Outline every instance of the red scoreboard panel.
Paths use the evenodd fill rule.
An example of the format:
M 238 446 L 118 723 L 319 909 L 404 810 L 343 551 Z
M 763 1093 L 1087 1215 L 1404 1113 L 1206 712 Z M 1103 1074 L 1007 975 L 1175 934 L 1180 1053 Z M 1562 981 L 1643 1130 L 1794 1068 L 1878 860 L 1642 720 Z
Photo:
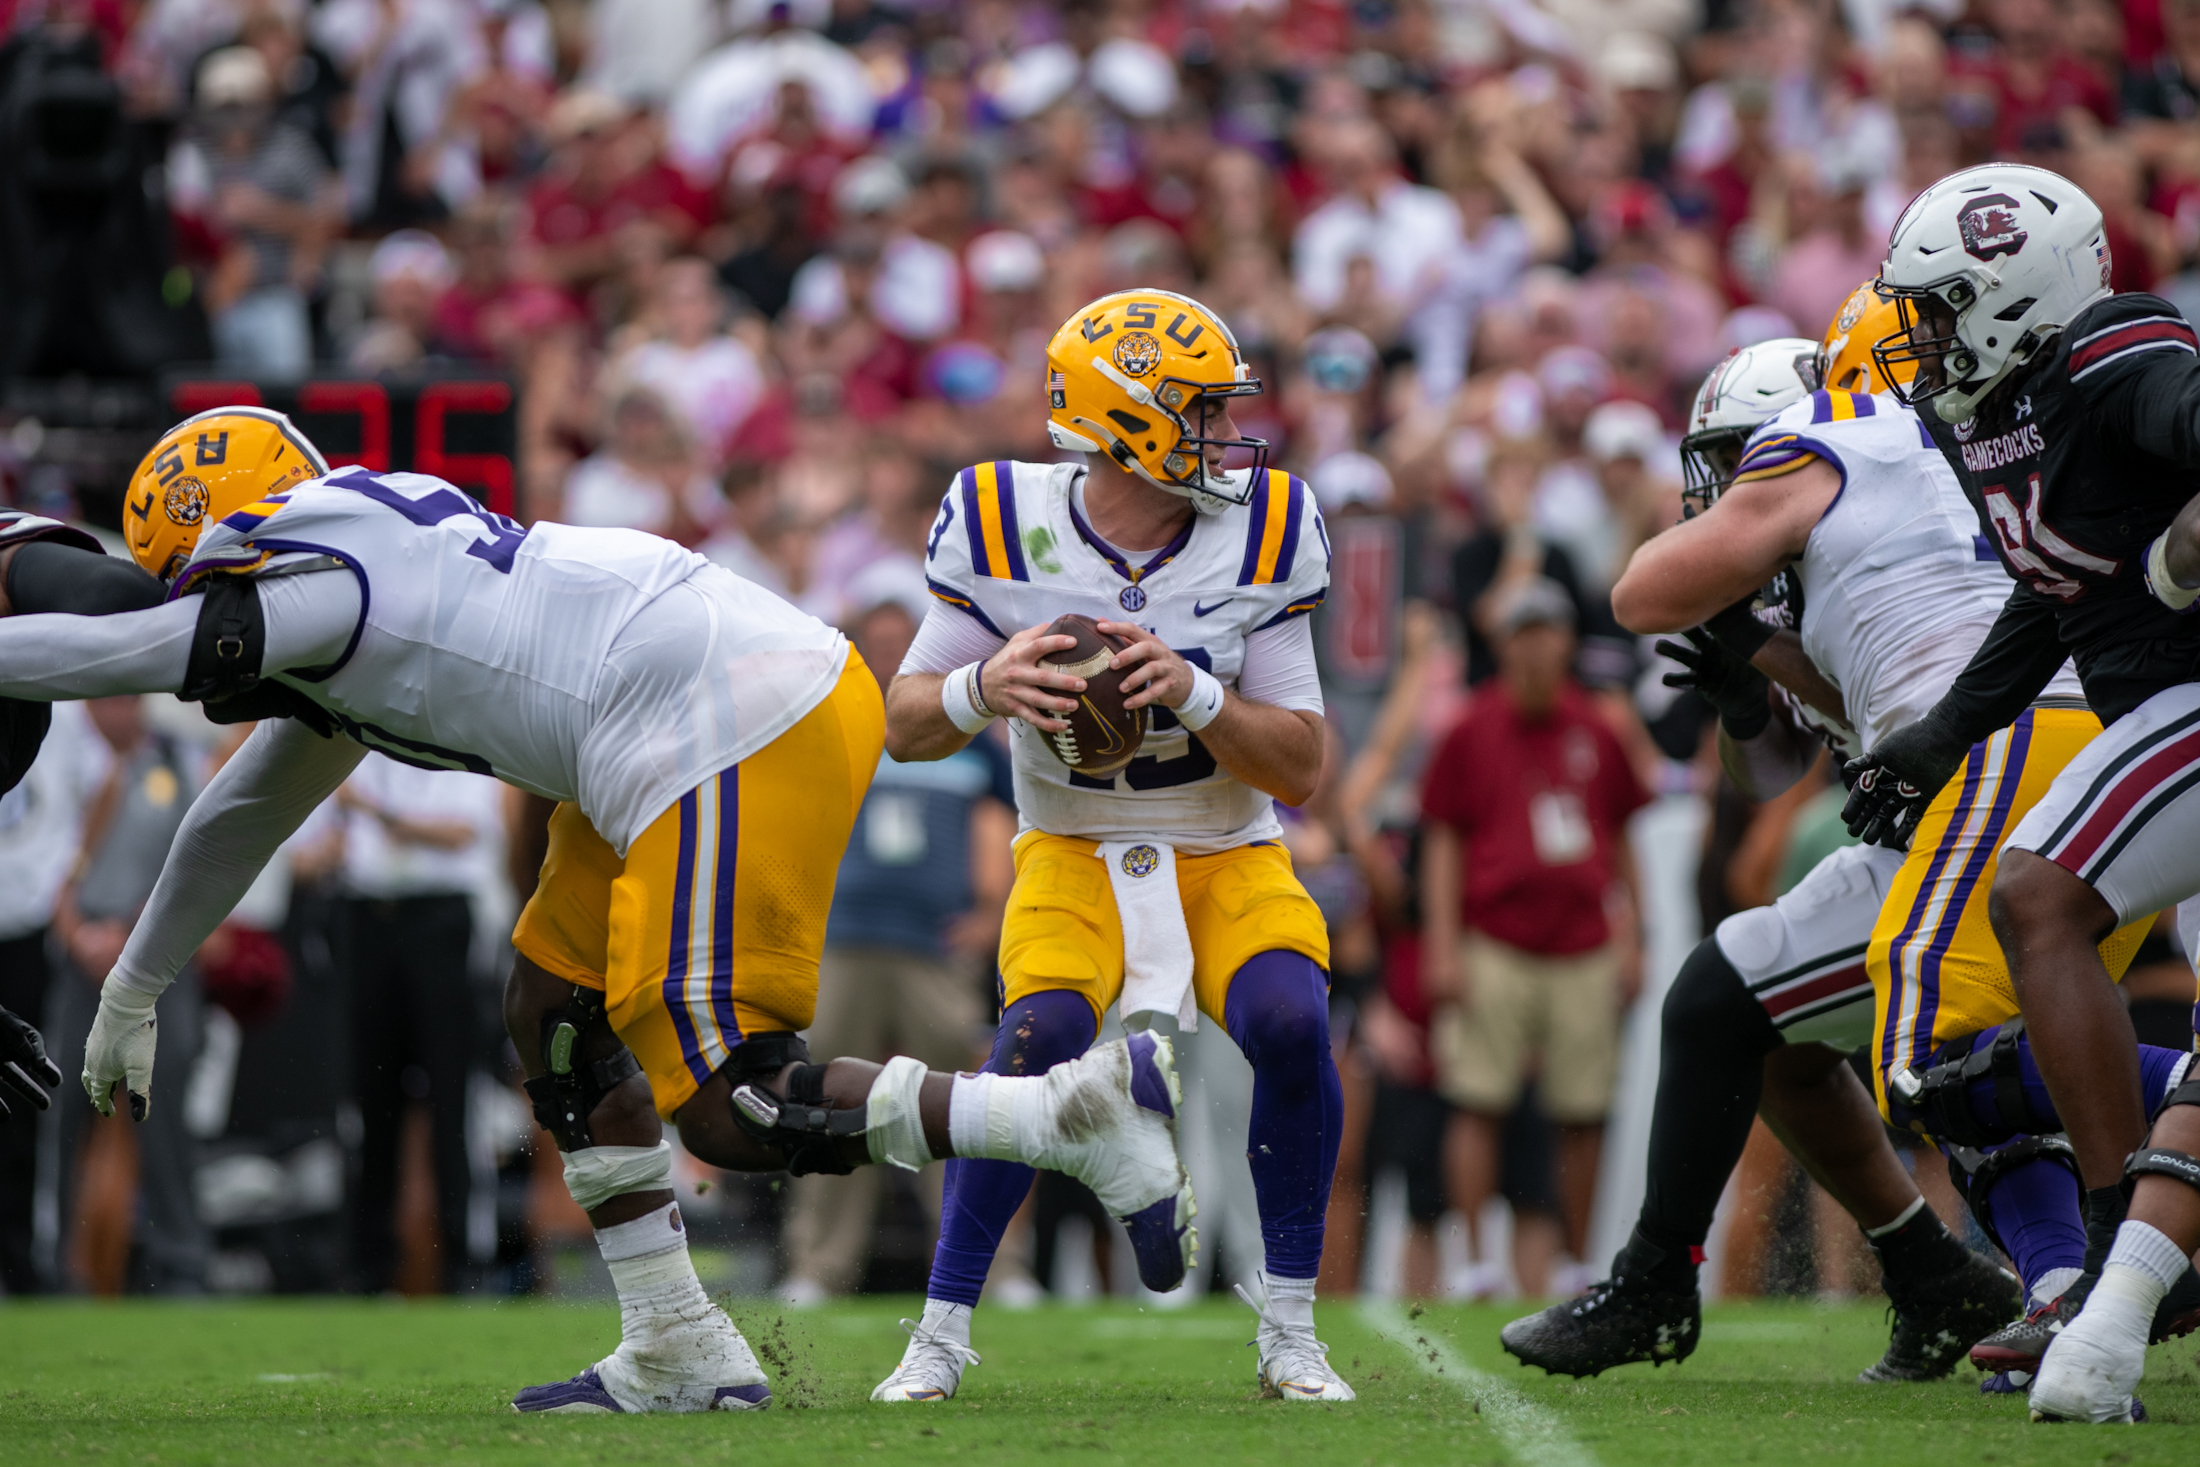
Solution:
M 167 385 L 169 407 L 177 418 L 229 405 L 265 406 L 287 413 L 322 451 L 332 467 L 359 465 L 375 471 L 413 471 L 442 478 L 474 494 L 491 512 L 514 514 L 516 395 L 510 382 L 494 378 L 378 380 L 337 378 L 281 383 L 185 377 Z

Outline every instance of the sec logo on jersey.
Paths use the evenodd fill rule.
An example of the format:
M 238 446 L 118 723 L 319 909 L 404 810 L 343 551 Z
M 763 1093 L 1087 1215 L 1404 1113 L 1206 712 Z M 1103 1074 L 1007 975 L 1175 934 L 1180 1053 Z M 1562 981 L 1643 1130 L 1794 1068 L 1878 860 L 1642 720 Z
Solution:
M 1118 594 L 1119 605 L 1127 612 L 1135 613 L 1144 609 L 1148 600 L 1147 592 L 1135 584 L 1122 588 Z

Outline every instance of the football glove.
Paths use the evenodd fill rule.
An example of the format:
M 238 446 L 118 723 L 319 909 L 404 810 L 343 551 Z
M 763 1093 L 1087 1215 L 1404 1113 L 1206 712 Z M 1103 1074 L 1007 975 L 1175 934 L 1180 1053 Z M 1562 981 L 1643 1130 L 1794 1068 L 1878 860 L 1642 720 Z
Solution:
M 1929 712 L 1925 717 L 1894 731 L 1863 755 L 1846 763 L 1842 776 L 1851 789 L 1842 814 L 1848 833 L 1866 842 L 1906 852 L 1927 807 L 1961 765 L 1970 747 L 1969 741 L 1947 731 Z
M 0 1123 L 11 1117 L 10 1098 L 42 1111 L 50 1106 L 50 1094 L 62 1081 L 62 1073 L 47 1055 L 40 1031 L 19 1016 L 0 1006 Z
M 93 1105 L 103 1116 L 114 1114 L 113 1087 L 119 1081 L 124 1083 L 133 1120 L 142 1121 L 149 1115 L 151 1082 L 156 1050 L 155 998 L 123 985 L 110 976 L 102 988 L 101 1000 L 87 1043 L 82 1083 Z
M 1724 727 L 1731 738 L 1744 742 L 1761 734 L 1770 720 L 1769 680 L 1744 658 L 1735 657 L 1702 626 L 1684 631 L 1685 641 L 1659 640 L 1654 650 L 1682 665 L 1683 670 L 1663 675 L 1665 686 L 1696 691 L 1717 709 Z

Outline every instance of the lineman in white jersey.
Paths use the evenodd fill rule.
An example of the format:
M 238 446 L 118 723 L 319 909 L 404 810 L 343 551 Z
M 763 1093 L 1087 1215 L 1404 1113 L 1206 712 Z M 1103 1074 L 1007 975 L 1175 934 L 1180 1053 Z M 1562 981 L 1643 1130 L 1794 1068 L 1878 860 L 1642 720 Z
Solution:
M 1721 709 L 1721 754 L 1738 781 L 1761 798 L 1794 783 L 1819 751 L 1767 706 L 1765 672 L 1816 706 L 1845 740 L 1899 725 L 1933 702 L 1976 647 L 2008 594 L 2009 580 L 1975 542 L 1976 520 L 1942 458 L 1894 399 L 1813 386 L 1827 370 L 1844 380 L 1843 322 L 1859 304 L 1852 299 L 1824 345 L 1791 338 L 1746 348 L 1711 373 L 1697 397 L 1686 444 L 1692 494 L 1703 510 L 1639 550 L 1613 594 L 1616 614 L 1635 631 L 1690 631 L 1688 644 L 1661 643 L 1690 666 L 1690 679 Z M 1665 1002 L 1663 1060 L 1650 1149 L 1650 1184 L 1635 1232 L 1604 1281 L 1583 1298 L 1514 1322 L 1502 1334 L 1510 1351 L 1551 1371 L 1585 1376 L 1629 1361 L 1679 1359 L 1692 1352 L 1701 1327 L 1695 1272 L 1718 1200 L 1758 1109 L 1855 1218 L 1879 1254 L 1897 1315 L 1887 1355 L 1861 1377 L 1875 1382 L 1944 1376 L 1969 1345 L 2018 1313 L 2019 1293 L 1999 1270 L 1958 1243 L 1928 1207 L 1886 1141 L 1871 1100 L 1844 1060 L 1873 1036 L 1872 932 L 1905 864 L 1898 852 L 1850 846 L 1830 855 L 1773 905 L 1730 916 L 1686 961 Z M 1777 617 L 1752 615 L 1756 590 L 1784 571 L 1791 581 Z M 1989 1227 L 2013 1222 L 2013 1209 L 1982 1205 L 1992 1177 L 1971 1193 Z M 2022 1168 L 2057 1165 L 2018 1157 L 2000 1163 L 2005 1178 Z
M 997 716 L 1009 716 L 1021 829 L 999 956 L 1003 1016 L 988 1072 L 1039 1073 L 1084 1052 L 1105 1009 L 1118 1002 L 1134 1030 L 1150 1016 L 1222 1023 L 1251 1061 L 1255 1079 L 1248 1148 L 1266 1252 L 1257 1368 L 1264 1391 L 1291 1400 L 1351 1400 L 1312 1330 L 1312 1294 L 1341 1123 L 1341 1094 L 1327 1036 L 1326 928 L 1281 848 L 1272 797 L 1299 804 L 1313 792 L 1323 758 L 1322 706 L 1306 616 L 1326 593 L 1328 548 L 1311 495 L 1299 480 L 1264 466 L 1265 445 L 1238 437 L 1228 400 L 1257 392 L 1225 324 L 1197 302 L 1160 290 L 1126 290 L 1091 303 L 1062 326 L 1048 346 L 1050 425 L 1056 446 L 1090 455 L 1087 465 L 987 463 L 962 471 L 944 499 L 928 545 L 927 572 L 937 599 L 888 695 L 888 746 L 900 760 L 947 757 Z M 1030 1171 L 1008 1163 L 953 1163 L 926 1304 L 901 1364 L 873 1399 L 938 1402 L 953 1395 L 971 1361 L 970 1319 L 997 1242 L 1030 1187 Z M 1130 707 L 1150 710 L 1143 752 L 1120 773 L 1098 779 L 1069 770 L 1045 746 L 1084 683 L 1037 660 L 1073 643 L 1041 632 L 1061 613 L 1087 613 L 1134 644 L 1116 656 Z M 1230 450 L 1252 450 L 1253 468 L 1224 469 Z
M 1058 1077 L 984 1081 L 930 1074 L 916 1061 L 812 1063 L 796 1032 L 809 1024 L 833 874 L 884 737 L 876 684 L 837 632 L 674 544 L 635 532 L 516 525 L 432 477 L 329 470 L 314 446 L 279 414 L 237 407 L 200 415 L 170 430 L 140 466 L 124 510 L 132 557 L 169 584 L 162 605 L 100 617 L 19 615 L 0 622 L 0 697 L 47 698 L 165 690 L 203 701 L 217 720 L 265 719 L 192 808 L 140 923 L 104 987 L 82 1078 L 103 1112 L 118 1081 L 140 1119 L 150 1105 L 155 999 L 281 843 L 372 747 L 421 764 L 486 772 L 560 802 L 540 885 L 519 922 L 505 1010 L 538 1117 L 564 1152 L 567 1186 L 589 1214 L 622 1299 L 619 1349 L 570 1380 L 520 1391 L 519 1411 L 754 1410 L 771 1394 L 747 1344 L 697 1284 L 673 1195 L 661 1120 L 674 1120 L 692 1153 L 729 1169 L 842 1171 L 871 1160 L 912 1167 L 958 1153 L 1059 1168 L 1086 1179 L 1136 1235 L 1163 1240 L 1140 1255 L 1151 1282 L 1170 1287 L 1187 1261 L 1166 1246 L 1191 1200 L 1173 1149 L 1173 1073 L 1165 1040 L 1106 1046 Z

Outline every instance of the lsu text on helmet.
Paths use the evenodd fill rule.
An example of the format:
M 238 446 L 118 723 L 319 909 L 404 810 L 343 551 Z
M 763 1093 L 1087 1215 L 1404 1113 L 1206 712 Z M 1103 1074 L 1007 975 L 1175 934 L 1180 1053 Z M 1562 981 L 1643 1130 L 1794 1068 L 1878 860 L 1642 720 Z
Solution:
M 1248 502 L 1266 461 L 1267 441 L 1248 437 L 1224 438 L 1212 433 L 1232 398 L 1259 395 L 1263 385 L 1251 375 L 1231 332 L 1217 315 L 1195 300 L 1172 292 L 1150 289 L 1115 292 L 1091 303 L 1072 316 L 1054 335 L 1047 348 L 1049 431 L 1054 446 L 1069 451 L 1106 454 L 1123 470 L 1191 501 L 1202 514 Z M 1208 463 L 1208 450 L 1248 449 L 1253 462 L 1225 472 Z
M 1873 346 L 1878 365 L 1900 399 L 1913 405 L 1929 401 L 1944 422 L 1967 421 L 1985 395 L 2018 367 L 2037 358 L 2082 307 L 2109 293 L 2110 259 L 2101 210 L 2080 188 L 2055 173 L 2024 165 L 1994 163 L 1951 174 L 1918 197 L 1897 221 L 1879 278 L 1880 291 L 1896 300 L 1900 328 Z
M 320 451 L 281 413 L 258 407 L 236 406 L 204 411 L 170 428 L 139 464 L 128 487 L 123 514 L 124 535 L 135 563 L 163 580 L 170 579 L 189 561 L 204 527 L 258 500 L 330 472 Z
M 1776 338 L 1736 350 L 1709 373 L 1696 394 L 1682 442 L 1684 497 L 1694 509 L 1707 508 L 1732 481 L 1743 447 L 1756 428 L 1817 388 L 1814 361 L 1819 344 L 1804 338 Z
M 1815 360 L 1818 385 L 1823 388 L 1875 396 L 1890 390 L 1891 381 L 1881 370 L 1874 350 L 1881 339 L 1901 331 L 1900 312 L 1893 298 L 1880 293 L 1876 279 L 1862 282 L 1838 309 L 1819 346 Z M 1915 368 L 1914 364 L 1901 366 L 1902 382 L 1907 383 Z

